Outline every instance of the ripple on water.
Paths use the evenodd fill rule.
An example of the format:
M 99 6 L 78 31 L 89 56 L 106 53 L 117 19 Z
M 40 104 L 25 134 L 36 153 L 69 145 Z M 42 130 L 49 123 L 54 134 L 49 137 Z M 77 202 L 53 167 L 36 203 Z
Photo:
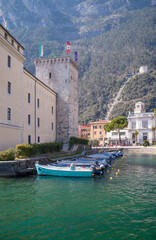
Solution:
M 109 173 L 105 173 L 103 177 L 95 177 L 95 179 L 74 179 L 50 177 L 36 177 L 22 178 L 0 179 L 0 200 L 1 204 L 0 225 L 0 239 L 93 239 L 116 239 L 156 239 L 155 227 L 156 217 L 155 199 L 156 179 L 156 170 L 155 157 L 142 155 L 131 155 L 123 160 L 115 160 L 113 170 L 109 169 Z M 116 172 L 120 169 L 118 176 L 116 178 Z

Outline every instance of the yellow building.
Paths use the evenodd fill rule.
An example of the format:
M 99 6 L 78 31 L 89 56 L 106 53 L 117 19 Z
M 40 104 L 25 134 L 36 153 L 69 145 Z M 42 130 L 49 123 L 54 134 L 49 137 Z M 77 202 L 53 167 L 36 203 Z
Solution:
M 17 144 L 26 142 L 27 143 L 37 143 L 55 141 L 56 139 L 56 93 L 50 88 L 41 81 L 34 76 L 22 67 L 25 60 L 24 53 L 24 49 L 22 45 L 0 24 L 0 150 L 6 149 L 10 147 L 15 147 Z
M 105 145 L 103 144 L 107 143 L 107 134 L 104 129 L 104 126 L 112 121 L 106 120 L 98 120 L 100 121 L 92 122 L 91 123 L 91 137 L 89 138 L 94 139 L 100 140 L 99 141 L 99 145 Z
M 56 93 L 34 76 L 25 69 L 24 70 L 24 111 L 24 142 L 32 143 L 50 142 L 54 142 L 56 139 Z

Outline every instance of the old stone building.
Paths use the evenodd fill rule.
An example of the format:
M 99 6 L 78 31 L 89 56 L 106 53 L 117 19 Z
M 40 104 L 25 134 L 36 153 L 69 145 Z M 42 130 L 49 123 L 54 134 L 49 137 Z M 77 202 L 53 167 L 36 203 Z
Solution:
M 59 141 L 63 142 L 67 142 L 70 136 L 78 136 L 78 68 L 74 61 L 69 57 L 46 60 L 36 60 L 36 69 L 37 77 L 33 75 L 23 67 L 24 62 L 26 59 L 24 56 L 24 47 L 0 24 L 0 150 L 4 150 L 10 147 L 16 148 L 14 147 L 20 143 L 38 143 Z
M 45 59 L 40 59 L 35 61 L 36 71 L 36 77 L 40 79 L 47 85 L 57 93 L 57 141 L 62 142 L 68 142 L 71 135 L 72 136 L 78 136 L 78 71 L 78 67 L 71 57 L 61 57 L 63 58 Z

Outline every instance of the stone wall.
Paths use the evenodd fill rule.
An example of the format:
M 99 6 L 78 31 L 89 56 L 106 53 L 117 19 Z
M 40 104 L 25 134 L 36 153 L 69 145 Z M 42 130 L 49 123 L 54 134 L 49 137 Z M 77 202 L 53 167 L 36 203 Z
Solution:
M 125 154 L 132 154 L 130 153 L 139 154 L 152 154 L 156 155 L 156 147 L 146 147 L 142 148 L 127 148 L 126 150 L 126 148 L 123 150 Z
M 156 147 L 152 147 L 148 146 L 150 147 L 136 146 L 131 146 L 133 147 L 127 146 L 128 147 L 122 146 L 124 147 L 92 147 L 92 149 L 102 150 L 107 151 L 121 151 L 125 153 L 126 154 L 132 153 L 137 154 L 152 154 L 156 155 Z
M 65 58 L 47 59 L 36 60 L 35 64 L 36 68 L 36 77 L 42 81 L 57 93 L 57 141 L 65 143 L 69 141 L 70 136 L 78 136 L 78 71 L 78 67 L 74 61 L 69 57 L 63 57 Z
M 35 162 L 38 161 L 40 163 L 44 164 L 48 162 L 47 157 L 37 157 L 39 158 L 25 159 L 10 161 L 0 161 L 0 177 L 17 176 L 20 171 L 24 171 L 30 169 L 35 169 Z

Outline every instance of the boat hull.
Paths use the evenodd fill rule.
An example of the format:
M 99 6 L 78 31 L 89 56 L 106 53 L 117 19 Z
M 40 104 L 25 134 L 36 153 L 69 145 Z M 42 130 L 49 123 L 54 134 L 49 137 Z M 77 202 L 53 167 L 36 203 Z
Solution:
M 58 168 L 58 167 L 53 169 L 52 167 L 49 167 L 36 164 L 36 168 L 38 175 L 56 176 L 59 177 L 71 177 L 86 178 L 93 177 L 93 175 L 94 175 L 92 170 L 87 170 L 83 169 L 82 171 L 80 170 L 69 170 L 67 167 L 66 171 L 64 168 L 63 170 Z

